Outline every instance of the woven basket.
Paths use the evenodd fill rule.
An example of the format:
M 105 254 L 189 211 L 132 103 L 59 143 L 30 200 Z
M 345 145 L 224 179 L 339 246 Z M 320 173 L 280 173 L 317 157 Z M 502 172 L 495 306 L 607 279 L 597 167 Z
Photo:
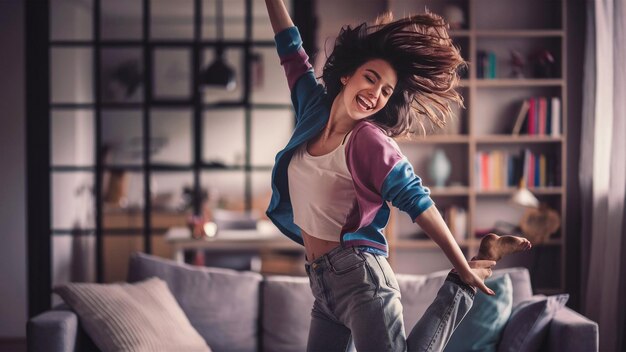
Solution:
M 534 245 L 546 242 L 550 237 L 553 234 L 560 228 L 560 216 L 555 210 L 551 209 L 544 204 L 542 204 L 538 209 L 528 209 L 524 214 L 521 220 L 520 227 L 526 238 Z

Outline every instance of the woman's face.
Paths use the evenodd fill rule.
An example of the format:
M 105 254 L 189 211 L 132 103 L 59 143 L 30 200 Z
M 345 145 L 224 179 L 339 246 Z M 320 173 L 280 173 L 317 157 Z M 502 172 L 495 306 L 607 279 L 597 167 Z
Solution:
M 395 71 L 387 61 L 380 59 L 372 59 L 359 67 L 352 75 L 342 77 L 341 81 L 344 86 L 341 96 L 348 115 L 354 120 L 361 120 L 374 114 L 383 109 L 391 96 L 397 83 L 397 76 Z

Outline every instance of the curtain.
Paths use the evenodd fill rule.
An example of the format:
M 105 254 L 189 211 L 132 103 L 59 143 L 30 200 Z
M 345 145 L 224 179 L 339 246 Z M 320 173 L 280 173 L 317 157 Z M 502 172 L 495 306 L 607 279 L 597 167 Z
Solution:
M 599 324 L 600 336 L 600 350 L 621 351 L 625 348 L 623 339 L 624 323 L 625 270 L 622 265 L 626 238 L 626 224 L 624 220 L 626 193 L 626 68 L 626 7 L 623 0 L 596 0 L 587 2 L 587 19 L 583 89 L 583 106 L 581 130 L 581 151 L 579 172 L 583 217 L 582 222 L 583 310 L 585 315 Z

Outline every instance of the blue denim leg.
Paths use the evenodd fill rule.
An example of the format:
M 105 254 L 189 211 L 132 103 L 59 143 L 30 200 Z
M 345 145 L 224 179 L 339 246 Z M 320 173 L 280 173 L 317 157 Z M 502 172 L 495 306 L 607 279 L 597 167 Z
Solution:
M 452 274 L 447 278 L 434 301 L 413 329 L 407 340 L 404 328 L 400 290 L 394 274 L 385 258 L 354 248 L 343 248 L 339 247 L 310 263 L 305 264 L 315 301 L 311 316 L 311 326 L 307 350 L 312 352 L 323 351 L 346 351 L 350 346 L 351 337 L 358 352 L 413 351 L 442 351 L 454 330 L 471 307 L 475 291 L 460 280 L 457 275 Z
M 333 320 L 328 318 L 325 314 L 321 313 L 314 308 L 311 314 L 311 323 L 307 345 L 307 352 L 331 352 L 335 351 L 340 352 L 346 352 L 350 346 L 351 338 L 351 332 L 346 326 Z
M 407 339 L 408 351 L 442 351 L 452 335 L 453 331 L 456 329 L 471 307 L 475 296 L 475 290 L 471 287 L 461 281 L 458 275 L 450 273 L 447 277 L 434 300 L 420 319 L 413 328 Z
M 308 345 L 308 351 L 343 351 L 351 347 L 350 336 L 358 352 L 406 351 L 406 342 L 402 316 L 402 308 L 399 288 L 389 264 L 384 258 L 362 251 L 357 248 L 338 248 L 319 258 L 306 267 L 315 301 L 312 313 L 311 328 Z
M 357 351 L 361 352 L 398 351 L 402 352 L 406 351 L 406 342 L 400 291 L 399 287 L 392 270 L 385 258 L 366 252 L 358 254 L 365 260 L 361 272 L 357 269 L 351 275 L 355 278 L 363 275 L 364 288 L 349 295 L 346 289 L 344 309 L 337 310 L 341 320 L 350 328 Z
M 311 289 L 315 299 L 311 314 L 311 324 L 307 344 L 307 352 L 344 352 L 348 350 L 351 345 L 351 333 L 349 329 L 337 319 L 334 313 L 334 300 L 331 294 L 331 288 L 327 283 L 327 271 L 329 267 L 324 256 L 311 263 L 304 264 L 309 280 Z M 338 249 L 331 251 L 328 255 L 341 252 L 340 246 Z

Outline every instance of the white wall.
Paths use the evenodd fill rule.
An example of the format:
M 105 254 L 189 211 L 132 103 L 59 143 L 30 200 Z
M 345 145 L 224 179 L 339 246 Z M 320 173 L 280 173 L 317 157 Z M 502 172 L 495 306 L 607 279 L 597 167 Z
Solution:
M 0 60 L 0 124 L 0 163 L 3 167 L 0 177 L 0 198 L 2 202 L 0 209 L 0 278 L 0 339 L 5 338 L 25 337 L 26 333 L 27 306 L 26 239 L 26 209 L 25 188 L 26 178 L 25 159 L 24 58 L 24 18 L 23 1 L 17 0 L 0 1 L 0 46 L 3 50 Z
M 334 45 L 334 41 L 342 26 L 347 25 L 355 26 L 363 22 L 372 22 L 381 13 L 385 10 L 385 1 L 379 0 L 344 0 L 340 1 L 324 0 L 318 0 L 317 4 L 318 30 L 317 36 L 318 42 L 317 46 L 319 50 L 315 63 L 315 70 L 316 76 L 320 76 L 322 68 L 326 58 L 326 54 L 330 54 Z M 326 53 L 324 50 L 326 44 Z

